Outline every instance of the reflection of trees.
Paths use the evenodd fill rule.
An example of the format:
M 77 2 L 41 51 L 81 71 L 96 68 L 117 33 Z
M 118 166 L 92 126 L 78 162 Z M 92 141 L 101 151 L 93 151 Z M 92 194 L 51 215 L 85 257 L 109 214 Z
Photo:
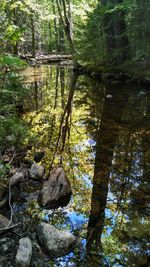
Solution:
M 89 221 L 88 225 L 87 242 L 87 250 L 88 254 L 97 251 L 99 258 L 102 251 L 98 253 L 98 246 L 101 250 L 101 236 L 103 231 L 105 218 L 105 211 L 107 199 L 110 170 L 112 163 L 113 153 L 119 131 L 119 126 L 118 121 L 120 121 L 126 102 L 127 96 L 125 90 L 121 101 L 118 101 L 117 94 L 110 89 L 106 89 L 106 96 L 101 113 L 101 119 L 96 135 L 96 154 L 95 161 L 93 182 L 92 197 L 91 209 Z M 107 95 L 112 95 L 112 98 L 107 98 Z M 97 265 L 98 267 L 100 263 L 98 261 Z
M 149 247 L 148 242 L 149 237 L 148 232 L 149 224 L 147 216 L 150 214 L 149 206 L 150 200 L 149 194 L 150 190 L 148 179 L 146 167 L 149 159 L 144 158 L 148 150 L 148 143 L 147 134 L 148 130 L 147 123 L 149 116 L 148 107 L 149 105 L 147 99 L 146 93 L 142 92 L 142 94 L 133 91 L 133 95 L 130 97 L 123 114 L 122 118 L 124 122 L 124 128 L 119 133 L 113 155 L 112 168 L 110 179 L 110 190 L 113 198 L 107 206 L 110 210 L 114 210 L 115 223 L 113 227 L 112 236 L 117 237 L 118 241 L 123 248 L 123 246 L 127 249 L 122 250 L 122 254 L 126 259 L 126 264 L 129 266 L 139 266 L 147 261 L 146 256 Z
M 70 135 L 71 123 L 71 117 L 73 98 L 75 89 L 77 80 L 77 74 L 73 74 L 72 78 L 71 76 L 71 81 L 69 90 L 67 102 L 64 108 L 64 111 L 61 116 L 59 130 L 57 142 L 55 148 L 54 154 L 52 160 L 50 168 L 51 168 L 55 158 L 55 156 L 58 151 L 59 145 L 60 147 L 59 151 L 61 158 L 61 162 L 60 162 L 62 165 L 62 155 L 65 148 L 66 140 L 68 134 L 68 139 Z

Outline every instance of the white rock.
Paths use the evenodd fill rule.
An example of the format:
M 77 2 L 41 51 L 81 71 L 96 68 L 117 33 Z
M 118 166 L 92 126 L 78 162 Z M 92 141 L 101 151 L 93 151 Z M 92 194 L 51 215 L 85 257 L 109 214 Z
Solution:
M 71 251 L 72 251 L 74 247 L 77 242 L 77 238 L 72 234 L 66 231 L 63 231 L 58 229 L 53 226 L 48 224 L 48 223 L 41 222 L 38 226 L 37 233 L 39 241 L 41 245 L 47 252 L 52 258 L 60 257 L 67 254 Z
M 35 164 L 32 164 L 30 171 L 30 177 L 33 179 L 39 180 L 43 178 L 44 174 L 44 167 L 40 165 L 37 164 L 37 163 L 33 163 Z
M 30 266 L 30 263 L 32 255 L 32 246 L 31 242 L 29 238 L 21 238 L 19 242 L 19 247 L 17 251 L 16 260 L 16 265 L 19 267 L 26 267 Z

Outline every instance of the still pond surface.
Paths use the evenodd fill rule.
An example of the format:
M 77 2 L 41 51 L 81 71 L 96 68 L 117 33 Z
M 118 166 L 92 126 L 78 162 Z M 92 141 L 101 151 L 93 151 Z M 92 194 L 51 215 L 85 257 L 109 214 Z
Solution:
M 37 150 L 45 149 L 46 154 L 42 162 L 48 172 L 51 166 L 57 166 L 61 163 L 65 170 L 72 186 L 73 196 L 68 206 L 54 211 L 43 210 L 40 214 L 42 220 L 48 221 L 61 229 L 67 229 L 80 237 L 81 243 L 78 249 L 66 256 L 50 262 L 50 266 L 111 266 L 115 267 L 128 266 L 150 266 L 150 181 L 150 91 L 142 86 L 135 86 L 123 84 L 115 84 L 105 85 L 84 75 L 77 76 L 71 68 L 58 66 L 47 66 L 28 68 L 23 72 L 24 78 L 23 84 L 28 92 L 28 96 L 22 100 L 24 108 L 24 119 L 30 123 L 29 135 L 32 142 L 32 150 L 28 152 L 31 159 Z M 35 202 L 31 199 L 33 213 Z

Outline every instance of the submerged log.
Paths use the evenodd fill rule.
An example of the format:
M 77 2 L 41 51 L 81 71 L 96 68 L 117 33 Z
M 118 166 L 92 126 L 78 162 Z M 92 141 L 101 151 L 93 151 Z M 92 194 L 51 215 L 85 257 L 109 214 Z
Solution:
M 72 193 L 70 183 L 62 167 L 56 167 L 58 168 L 54 168 L 50 173 L 49 179 L 43 183 L 43 187 L 41 191 L 40 190 L 39 199 L 40 205 L 48 209 L 55 209 L 61 207 L 67 206 L 68 202 L 69 203 Z

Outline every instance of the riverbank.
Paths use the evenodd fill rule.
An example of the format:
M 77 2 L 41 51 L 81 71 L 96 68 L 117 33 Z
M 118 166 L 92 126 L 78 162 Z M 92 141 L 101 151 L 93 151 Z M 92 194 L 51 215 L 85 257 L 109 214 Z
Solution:
M 113 84 L 123 82 L 128 84 L 130 83 L 148 85 L 150 84 L 150 67 L 147 63 L 143 62 L 127 62 L 124 64 L 116 66 L 111 66 L 105 65 L 107 66 L 102 65 L 98 66 L 88 65 L 81 64 L 83 72 L 101 81 L 102 82 L 109 84 Z
M 84 73 L 89 75 L 94 78 L 98 79 L 100 81 L 108 84 L 124 82 L 125 83 L 143 84 L 146 85 L 150 84 L 150 67 L 149 62 L 142 60 L 144 61 L 129 61 L 123 64 L 119 65 L 99 65 L 95 66 L 87 63 L 85 63 L 79 60 L 78 65 L 74 67 L 74 71 L 76 71 L 80 74 Z M 35 58 L 34 58 L 29 55 L 27 55 L 21 56 L 21 58 L 27 61 L 29 65 L 33 66 L 52 63 L 55 64 L 59 64 L 63 66 L 66 65 L 73 66 L 73 62 L 72 57 L 71 55 L 65 55 L 61 54 L 57 55 L 52 54 L 46 55 L 41 54 L 37 54 Z

